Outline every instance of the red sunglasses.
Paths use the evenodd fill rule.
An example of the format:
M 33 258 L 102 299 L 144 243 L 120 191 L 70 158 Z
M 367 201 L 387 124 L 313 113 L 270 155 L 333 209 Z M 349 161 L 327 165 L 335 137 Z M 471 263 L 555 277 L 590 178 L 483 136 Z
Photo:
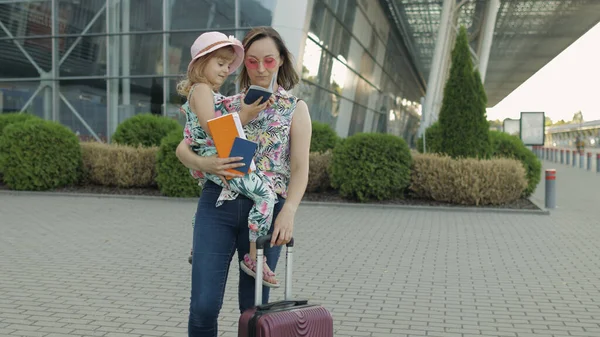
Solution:
M 246 67 L 253 70 L 258 69 L 260 63 L 262 62 L 265 68 L 270 69 L 276 68 L 278 64 L 276 59 L 272 57 L 268 57 L 263 60 L 264 61 L 259 61 L 255 59 L 247 58 L 244 62 Z

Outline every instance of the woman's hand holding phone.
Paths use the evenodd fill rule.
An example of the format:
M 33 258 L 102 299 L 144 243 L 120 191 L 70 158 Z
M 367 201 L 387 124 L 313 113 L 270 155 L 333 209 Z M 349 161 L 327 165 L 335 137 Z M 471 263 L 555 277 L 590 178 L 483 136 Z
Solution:
M 246 124 L 250 121 L 257 117 L 260 112 L 266 109 L 271 106 L 274 102 L 274 98 L 272 95 L 265 103 L 259 104 L 263 97 L 259 97 L 256 101 L 249 105 L 244 102 L 244 98 L 242 96 L 240 113 L 239 114 L 242 121 L 242 124 Z

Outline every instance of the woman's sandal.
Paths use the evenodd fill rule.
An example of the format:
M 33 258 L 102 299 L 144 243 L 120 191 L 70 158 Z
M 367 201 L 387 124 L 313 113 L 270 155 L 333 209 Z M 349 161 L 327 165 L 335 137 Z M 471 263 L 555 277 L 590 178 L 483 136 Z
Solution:
M 243 271 L 247 274 L 255 278 L 256 278 L 256 268 L 257 266 L 255 261 L 251 258 L 249 254 L 245 254 L 243 259 L 240 262 L 240 266 Z M 272 288 L 277 288 L 281 285 L 278 283 L 271 283 L 266 280 L 267 277 L 273 277 L 276 275 L 271 270 L 267 271 L 266 268 L 263 268 L 263 275 L 262 282 L 264 286 Z M 264 262 L 266 265 L 266 255 L 264 258 Z

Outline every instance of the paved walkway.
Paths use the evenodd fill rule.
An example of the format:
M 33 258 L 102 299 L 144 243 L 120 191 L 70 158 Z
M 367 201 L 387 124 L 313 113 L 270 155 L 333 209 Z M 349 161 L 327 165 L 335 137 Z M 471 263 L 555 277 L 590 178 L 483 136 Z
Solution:
M 577 169 L 558 167 L 559 208 L 546 215 L 430 211 L 395 209 L 304 206 L 298 212 L 295 236 L 297 240 L 294 287 L 297 296 L 321 303 L 332 311 L 335 321 L 335 336 L 432 336 L 445 337 L 500 336 L 518 337 L 533 336 L 600 336 L 600 229 L 599 190 L 600 176 Z M 13 195 L 0 193 L 0 336 L 72 337 L 77 336 L 131 337 L 138 336 L 186 336 L 190 267 L 187 261 L 191 231 L 189 221 L 195 207 L 194 202 L 53 196 Z M 237 336 L 236 293 L 237 270 L 232 266 L 220 322 L 221 336 Z M 536 195 L 543 196 L 543 182 Z M 282 289 L 272 299 L 281 299 Z

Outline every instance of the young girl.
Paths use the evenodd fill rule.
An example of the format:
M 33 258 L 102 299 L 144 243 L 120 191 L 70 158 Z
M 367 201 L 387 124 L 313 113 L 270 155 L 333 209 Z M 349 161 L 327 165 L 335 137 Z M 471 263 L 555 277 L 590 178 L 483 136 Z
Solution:
M 192 59 L 188 67 L 187 78 L 178 84 L 177 92 L 189 98 L 181 109 L 186 116 L 186 123 L 184 131 L 184 139 L 194 152 L 202 156 L 211 156 L 217 153 L 216 149 L 207 125 L 208 120 L 237 110 L 243 123 L 251 120 L 273 103 L 272 99 L 262 104 L 258 104 L 260 99 L 250 105 L 244 104 L 241 95 L 226 97 L 217 92 L 229 75 L 239 67 L 244 57 L 244 51 L 241 42 L 232 36 L 228 37 L 218 32 L 207 32 L 197 38 L 191 48 Z M 248 220 L 250 243 L 250 253 L 245 255 L 240 264 L 241 269 L 250 276 L 256 277 L 256 238 L 267 234 L 272 222 L 273 210 L 278 197 L 260 171 L 255 171 L 227 181 L 221 177 L 196 171 L 191 171 L 192 176 L 198 179 L 209 179 L 223 188 L 222 193 L 240 193 L 254 201 Z M 266 263 L 266 256 L 264 262 L 263 285 L 270 287 L 279 287 L 279 283 Z M 217 203 L 217 208 L 222 203 Z

